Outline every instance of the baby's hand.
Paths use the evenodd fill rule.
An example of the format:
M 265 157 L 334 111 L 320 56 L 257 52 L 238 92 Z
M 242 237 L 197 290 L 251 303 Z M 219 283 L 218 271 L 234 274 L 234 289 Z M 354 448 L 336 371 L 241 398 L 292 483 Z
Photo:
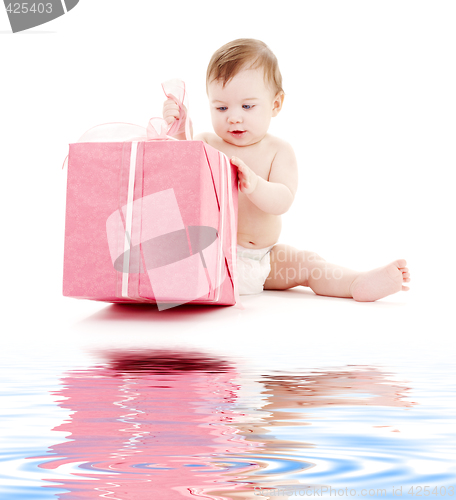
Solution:
M 249 168 L 243 161 L 236 157 L 231 157 L 231 163 L 236 166 L 238 170 L 239 180 L 239 188 L 242 193 L 248 194 L 252 193 L 255 189 L 257 185 L 259 179 L 258 175 Z
M 175 101 L 169 98 L 164 102 L 163 109 L 163 117 L 168 124 L 169 124 L 173 123 L 175 119 L 178 119 L 180 115 L 179 108 Z

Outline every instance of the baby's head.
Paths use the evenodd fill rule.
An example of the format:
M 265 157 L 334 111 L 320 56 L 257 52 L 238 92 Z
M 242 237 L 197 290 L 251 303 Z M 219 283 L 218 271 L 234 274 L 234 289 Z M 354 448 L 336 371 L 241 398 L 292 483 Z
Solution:
M 211 108 L 211 113 L 214 130 L 224 141 L 237 146 L 246 146 L 254 144 L 262 140 L 267 132 L 271 118 L 277 115 L 282 106 L 284 95 L 282 87 L 282 79 L 278 64 L 277 59 L 270 49 L 263 42 L 253 39 L 239 39 L 226 44 L 216 51 L 211 59 L 207 70 L 206 81 L 206 86 Z
M 209 63 L 206 76 L 206 89 L 213 80 L 220 82 L 224 86 L 243 69 L 262 69 L 264 73 L 265 84 L 269 86 L 276 93 L 283 92 L 282 85 L 282 78 L 276 57 L 265 43 L 259 40 L 253 39 L 237 39 L 222 46 L 214 53 Z

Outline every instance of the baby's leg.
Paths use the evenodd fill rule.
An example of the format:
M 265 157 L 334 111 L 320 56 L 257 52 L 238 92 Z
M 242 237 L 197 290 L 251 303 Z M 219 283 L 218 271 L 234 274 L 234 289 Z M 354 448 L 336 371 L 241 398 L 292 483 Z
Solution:
M 410 289 L 402 284 L 411 280 L 405 260 L 401 259 L 381 268 L 366 272 L 360 272 L 329 263 L 314 252 L 302 251 L 287 245 L 274 245 L 271 251 L 271 271 L 264 285 L 265 289 L 285 290 L 300 285 L 310 287 L 316 294 L 337 297 L 351 297 L 358 301 L 373 301 L 402 290 Z

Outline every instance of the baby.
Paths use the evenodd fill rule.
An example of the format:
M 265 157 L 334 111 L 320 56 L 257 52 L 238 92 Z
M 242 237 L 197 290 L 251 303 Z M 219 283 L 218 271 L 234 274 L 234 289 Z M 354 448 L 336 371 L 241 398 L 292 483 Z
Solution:
M 309 287 L 318 295 L 353 298 L 358 301 L 373 301 L 402 290 L 410 290 L 403 282 L 410 282 L 410 275 L 405 260 L 399 259 L 383 267 L 366 272 L 359 272 L 329 263 L 315 253 L 278 243 L 281 230 L 281 215 L 288 211 L 295 197 L 298 181 L 298 170 L 296 158 L 292 148 L 286 141 L 267 134 L 271 119 L 277 115 L 283 107 L 284 97 L 281 75 L 276 57 L 263 42 L 253 39 L 238 39 L 223 46 L 213 54 L 207 70 L 206 83 L 214 133 L 203 133 L 194 137 L 226 154 L 237 168 L 239 180 L 237 258 L 239 293 L 243 295 L 259 293 L 264 289 L 275 290 L 285 290 L 299 285 Z M 169 124 L 179 117 L 179 110 L 173 100 L 169 99 L 164 103 L 163 116 Z M 184 133 L 178 133 L 175 138 L 185 139 Z

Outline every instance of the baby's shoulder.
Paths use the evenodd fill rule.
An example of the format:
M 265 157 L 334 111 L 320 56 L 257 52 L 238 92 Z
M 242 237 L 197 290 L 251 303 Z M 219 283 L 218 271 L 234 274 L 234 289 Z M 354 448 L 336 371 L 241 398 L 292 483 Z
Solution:
M 274 159 L 278 159 L 280 160 L 284 158 L 294 157 L 294 152 L 293 148 L 290 143 L 278 137 L 267 134 L 266 139 L 267 137 L 267 147 L 274 156 Z
M 292 151 L 293 149 L 290 143 L 281 138 L 267 134 L 267 138 L 269 146 L 275 149 L 277 152 L 282 151 Z
M 290 143 L 278 137 L 270 136 L 271 146 L 271 151 L 273 155 L 273 159 L 271 165 L 271 173 L 269 179 L 271 180 L 272 173 L 279 175 L 283 175 L 284 169 L 288 172 L 295 172 L 297 169 L 297 160 L 293 149 Z
M 216 143 L 216 140 L 218 136 L 216 136 L 216 134 L 208 132 L 198 133 L 194 138 L 194 140 L 200 140 L 212 146 Z

